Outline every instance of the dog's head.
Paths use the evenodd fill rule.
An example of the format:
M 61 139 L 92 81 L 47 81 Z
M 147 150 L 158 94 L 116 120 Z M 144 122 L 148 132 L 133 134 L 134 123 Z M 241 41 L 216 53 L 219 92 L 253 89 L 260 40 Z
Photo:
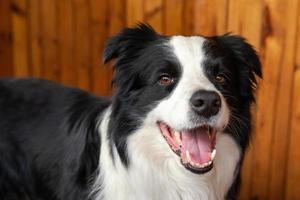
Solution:
M 128 165 L 127 147 L 128 137 L 132 134 L 138 134 L 140 129 L 149 129 L 148 134 L 152 137 L 146 139 L 156 142 L 154 138 L 160 138 L 168 148 L 169 153 L 176 152 L 184 167 L 195 173 L 203 173 L 209 171 L 213 166 L 213 160 L 216 152 L 215 147 L 218 133 L 224 133 L 231 134 L 242 147 L 247 143 L 250 126 L 250 105 L 254 100 L 253 90 L 256 84 L 256 75 L 261 76 L 261 67 L 258 56 L 251 46 L 241 37 L 227 34 L 222 36 L 208 37 L 194 36 L 190 37 L 178 36 L 163 36 L 158 34 L 148 25 L 141 24 L 134 28 L 126 28 L 118 35 L 110 39 L 104 53 L 104 63 L 116 57 L 114 66 L 115 70 L 114 84 L 118 87 L 113 104 L 110 126 L 111 137 L 124 163 Z M 144 146 L 151 149 L 154 145 Z

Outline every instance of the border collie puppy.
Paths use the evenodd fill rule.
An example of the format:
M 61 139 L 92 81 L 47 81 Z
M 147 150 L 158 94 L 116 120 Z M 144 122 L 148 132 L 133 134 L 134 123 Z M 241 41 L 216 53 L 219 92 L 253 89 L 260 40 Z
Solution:
M 254 89 L 256 85 L 256 76 L 262 76 L 260 61 L 252 47 L 242 37 L 231 35 L 208 37 L 163 36 L 156 33 L 149 25 L 141 24 L 134 28 L 127 28 L 109 40 L 104 53 L 104 62 L 116 59 L 114 65 L 115 72 L 114 83 L 117 87 L 116 95 L 110 101 L 77 89 L 65 87 L 46 81 L 34 79 L 1 79 L 0 84 L 0 199 L 5 200 L 82 200 L 86 199 L 97 200 L 184 200 L 207 199 L 211 200 L 236 199 L 239 184 L 240 168 L 245 150 L 249 141 L 251 125 L 250 105 L 254 100 Z

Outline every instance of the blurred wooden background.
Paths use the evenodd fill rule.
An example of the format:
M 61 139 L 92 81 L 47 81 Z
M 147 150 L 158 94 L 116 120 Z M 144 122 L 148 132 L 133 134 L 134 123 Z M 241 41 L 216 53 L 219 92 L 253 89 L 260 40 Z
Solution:
M 253 109 L 255 122 L 255 134 L 243 166 L 243 181 L 240 200 L 285 200 L 300 199 L 300 192 L 298 183 L 300 176 L 300 98 L 300 0 L 106 0 L 0 0 L 0 77 L 13 76 L 17 77 L 32 76 L 41 77 L 94 92 L 99 95 L 112 95 L 111 88 L 112 68 L 103 66 L 101 56 L 106 39 L 115 34 L 124 26 L 130 26 L 139 21 L 150 23 L 159 32 L 166 34 L 198 34 L 211 35 L 229 32 L 242 35 L 248 39 L 258 50 L 264 67 L 264 76 L 258 95 L 257 106 Z

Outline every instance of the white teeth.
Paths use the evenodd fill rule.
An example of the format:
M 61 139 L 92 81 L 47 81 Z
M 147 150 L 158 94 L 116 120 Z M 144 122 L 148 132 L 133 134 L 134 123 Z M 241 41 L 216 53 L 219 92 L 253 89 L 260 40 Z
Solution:
M 182 143 L 181 144 L 181 139 L 180 132 L 176 131 L 175 130 L 174 136 L 175 134 L 175 138 L 178 144 L 181 145 Z
M 215 160 L 214 159 L 216 155 L 216 150 L 215 148 L 211 154 L 211 160 Z
M 195 167 L 202 168 L 206 167 L 212 164 L 213 160 L 212 162 L 213 159 L 206 163 L 202 164 L 195 162 L 192 161 L 191 158 L 190 154 L 188 150 L 186 150 L 186 161 L 183 163 L 188 163 L 193 166 Z M 215 154 L 216 151 L 214 150 L 212 154 L 212 155 Z
M 195 163 L 191 161 L 190 163 L 189 161 L 190 164 L 196 167 L 203 168 L 208 166 L 212 164 L 213 161 L 209 161 L 209 162 L 203 164 L 197 163 Z
M 211 165 L 212 164 L 212 160 L 208 162 L 201 165 L 201 167 L 205 167 Z
M 186 154 L 186 159 L 188 163 L 191 163 L 191 159 L 189 151 L 187 149 Z

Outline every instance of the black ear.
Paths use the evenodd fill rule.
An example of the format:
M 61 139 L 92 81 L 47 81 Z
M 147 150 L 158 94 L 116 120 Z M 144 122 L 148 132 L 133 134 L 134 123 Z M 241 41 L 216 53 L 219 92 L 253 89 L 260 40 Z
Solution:
M 234 35 L 226 34 L 217 38 L 225 50 L 230 56 L 233 60 L 233 62 L 236 66 L 238 72 L 239 78 L 239 85 L 240 93 L 242 96 L 250 98 L 252 100 L 254 100 L 253 90 L 256 88 L 257 83 L 256 76 L 262 78 L 262 70 L 261 63 L 257 54 L 252 45 L 247 42 L 245 38 Z
M 158 35 L 150 25 L 141 23 L 136 26 L 137 27 L 131 28 L 126 28 L 118 34 L 110 39 L 107 43 L 104 52 L 103 60 L 105 64 L 106 63 L 112 59 L 117 58 L 123 58 L 129 56 L 135 56 L 131 54 L 136 53 L 145 46 L 146 43 L 152 41 L 156 39 Z

